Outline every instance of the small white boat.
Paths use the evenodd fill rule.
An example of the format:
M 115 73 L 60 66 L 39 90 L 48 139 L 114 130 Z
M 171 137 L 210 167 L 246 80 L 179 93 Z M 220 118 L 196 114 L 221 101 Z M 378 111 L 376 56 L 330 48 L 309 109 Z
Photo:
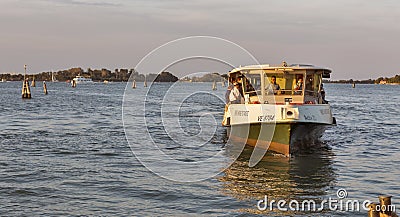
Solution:
M 77 76 L 72 80 L 74 80 L 76 84 L 80 84 L 93 83 L 92 79 L 90 77 L 86 77 L 79 75 Z

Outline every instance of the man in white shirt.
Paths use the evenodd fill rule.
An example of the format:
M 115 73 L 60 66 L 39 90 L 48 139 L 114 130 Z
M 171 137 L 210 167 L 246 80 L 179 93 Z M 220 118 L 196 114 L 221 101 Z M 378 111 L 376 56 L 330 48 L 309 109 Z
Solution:
M 234 85 L 234 86 L 230 93 L 229 98 L 231 104 L 240 104 L 241 102 L 241 95 L 239 89 L 240 86 L 239 83 L 235 82 Z

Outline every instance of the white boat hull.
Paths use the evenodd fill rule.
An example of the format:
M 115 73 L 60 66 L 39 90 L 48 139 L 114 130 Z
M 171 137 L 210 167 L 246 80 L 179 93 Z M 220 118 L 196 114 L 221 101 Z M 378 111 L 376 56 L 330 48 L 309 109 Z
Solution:
M 288 156 L 316 143 L 322 135 L 326 128 L 330 125 L 335 124 L 335 120 L 332 116 L 329 104 L 305 105 L 284 105 L 262 104 L 231 104 L 225 113 L 224 126 L 230 126 L 230 138 L 232 142 L 255 146 L 282 154 Z

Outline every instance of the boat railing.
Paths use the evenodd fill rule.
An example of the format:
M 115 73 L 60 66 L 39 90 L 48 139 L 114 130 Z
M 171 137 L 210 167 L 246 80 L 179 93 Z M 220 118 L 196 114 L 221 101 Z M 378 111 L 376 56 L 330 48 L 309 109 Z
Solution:
M 318 93 L 312 90 L 305 90 L 305 94 L 309 96 L 317 97 L 318 95 Z
M 279 89 L 281 90 L 277 90 L 275 95 L 302 95 L 302 90 L 286 89 Z
M 281 89 L 279 90 L 275 90 L 274 92 L 266 91 L 265 90 L 265 95 L 302 95 L 302 90 L 285 89 Z M 257 95 L 261 96 L 262 94 L 261 90 L 255 90 L 251 91 L 248 91 L 244 93 L 246 94 L 250 94 L 250 96 Z
M 261 96 L 262 92 L 261 94 L 261 90 L 256 90 L 252 91 L 248 91 L 244 93 L 246 94 L 249 94 L 249 96 Z
M 244 94 L 249 96 L 250 102 L 251 103 L 264 103 L 268 104 L 275 103 L 279 104 L 286 103 L 287 101 L 291 103 L 299 103 L 316 102 L 320 102 L 319 98 L 321 98 L 319 93 L 312 91 L 308 90 L 304 90 L 305 95 L 302 94 L 303 90 L 278 90 L 276 94 L 265 94 L 264 96 L 261 94 L 261 90 L 254 90 L 256 91 L 252 91 L 244 92 Z

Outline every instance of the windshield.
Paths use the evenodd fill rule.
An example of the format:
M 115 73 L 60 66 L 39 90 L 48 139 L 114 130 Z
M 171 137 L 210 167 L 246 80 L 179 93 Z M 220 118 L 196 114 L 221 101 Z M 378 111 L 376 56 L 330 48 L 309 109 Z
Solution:
M 266 95 L 279 95 L 283 94 L 284 95 L 301 95 L 302 93 L 303 87 L 302 74 L 284 74 L 280 73 L 274 74 L 269 73 L 264 75 L 265 83 L 265 91 Z

